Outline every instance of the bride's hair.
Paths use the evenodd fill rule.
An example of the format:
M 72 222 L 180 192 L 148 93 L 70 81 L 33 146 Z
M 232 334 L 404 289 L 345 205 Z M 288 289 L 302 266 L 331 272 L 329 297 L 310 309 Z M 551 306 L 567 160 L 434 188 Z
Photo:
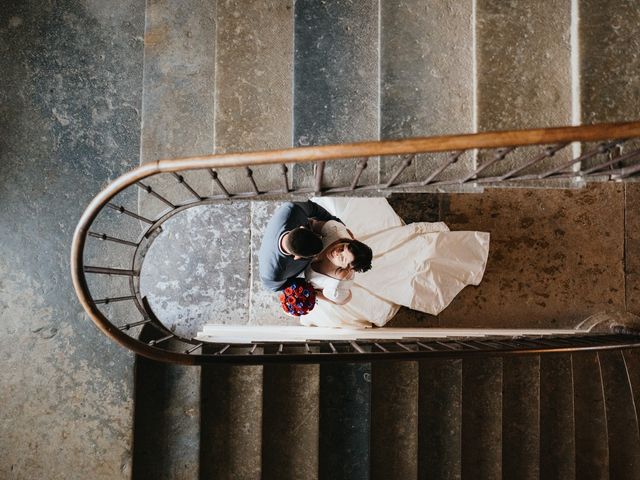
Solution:
M 352 239 L 345 239 L 346 247 L 353 255 L 354 259 L 351 264 L 351 267 L 357 272 L 365 272 L 371 269 L 372 256 L 372 252 L 371 248 L 362 242 Z

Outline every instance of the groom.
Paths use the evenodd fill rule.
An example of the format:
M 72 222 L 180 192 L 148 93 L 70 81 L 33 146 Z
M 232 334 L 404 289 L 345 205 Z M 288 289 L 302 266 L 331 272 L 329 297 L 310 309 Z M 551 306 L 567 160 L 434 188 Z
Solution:
M 321 206 L 309 200 L 305 202 L 287 202 L 278 208 L 267 225 L 259 253 L 259 265 L 260 277 L 265 287 L 273 291 L 279 291 L 283 289 L 287 279 L 297 277 L 322 250 L 322 241 L 317 227 L 326 221 L 335 220 L 343 223 L 340 219 L 332 215 Z

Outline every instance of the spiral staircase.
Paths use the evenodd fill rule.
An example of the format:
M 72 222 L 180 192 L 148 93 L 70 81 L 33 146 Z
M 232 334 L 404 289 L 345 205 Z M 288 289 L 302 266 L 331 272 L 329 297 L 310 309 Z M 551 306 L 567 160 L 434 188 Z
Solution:
M 141 165 L 115 180 L 94 198 L 79 222 L 71 251 L 74 287 L 86 312 L 105 334 L 136 353 L 133 478 L 638 478 L 640 474 L 640 345 L 631 314 L 578 324 L 607 303 L 626 302 L 628 292 L 612 281 L 612 290 L 540 282 L 546 289 L 517 284 L 518 272 L 508 275 L 519 250 L 527 252 L 529 265 L 557 281 L 568 263 L 573 280 L 608 283 L 607 270 L 628 267 L 592 261 L 587 252 L 611 248 L 611 258 L 620 260 L 620 247 L 589 236 L 591 205 L 612 195 L 639 199 L 640 123 L 636 121 L 637 79 L 617 63 L 618 75 L 602 74 L 611 47 L 627 53 L 633 22 L 624 16 L 632 8 L 621 1 L 617 11 L 587 1 L 541 7 L 524 2 L 404 3 L 352 2 L 196 2 L 149 2 L 146 17 Z M 371 339 L 356 332 L 348 339 L 321 338 L 226 341 L 196 335 L 210 324 L 268 326 L 289 324 L 257 281 L 256 253 L 263 227 L 278 202 L 317 195 L 385 196 L 406 221 L 446 221 L 456 228 L 490 229 L 494 244 L 485 286 L 466 293 L 439 318 L 403 311 L 388 330 Z M 607 14 L 621 25 L 612 32 L 601 26 Z M 579 205 L 581 213 L 561 221 L 563 209 Z M 628 206 L 623 223 L 632 227 L 638 212 Z M 539 214 L 535 219 L 512 212 L 519 206 Z M 505 219 L 517 217 L 518 236 Z M 537 227 L 536 220 L 550 222 L 554 228 Z M 516 248 L 499 243 L 518 238 Z M 425 326 L 449 329 L 443 335 Z

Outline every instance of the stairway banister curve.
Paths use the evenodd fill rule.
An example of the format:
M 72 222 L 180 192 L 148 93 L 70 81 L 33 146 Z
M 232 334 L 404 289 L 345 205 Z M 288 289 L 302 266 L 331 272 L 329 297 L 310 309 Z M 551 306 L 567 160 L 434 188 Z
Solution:
M 594 142 L 606 140 L 618 140 L 640 137 L 640 121 L 631 122 L 493 132 L 361 142 L 347 144 L 303 147 L 267 151 L 217 154 L 154 161 L 137 167 L 117 178 L 93 198 L 83 213 L 75 230 L 71 248 L 71 274 L 74 288 L 83 308 L 100 330 L 115 341 L 137 353 L 156 360 L 187 364 L 201 364 L 194 355 L 182 354 L 152 347 L 126 334 L 116 327 L 102 314 L 90 294 L 84 271 L 83 253 L 90 226 L 100 212 L 116 195 L 137 182 L 157 174 L 189 170 L 243 167 L 292 163 L 306 163 L 388 155 L 399 155 L 548 144 L 561 144 L 575 142 Z

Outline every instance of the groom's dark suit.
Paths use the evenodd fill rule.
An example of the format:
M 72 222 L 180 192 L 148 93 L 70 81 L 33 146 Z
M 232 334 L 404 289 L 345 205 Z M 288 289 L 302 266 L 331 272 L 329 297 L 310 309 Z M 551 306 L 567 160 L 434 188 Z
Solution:
M 298 227 L 309 225 L 309 219 L 313 218 L 323 221 L 336 220 L 342 223 L 340 219 L 333 216 L 321 206 L 311 201 L 304 202 L 287 202 L 277 209 L 266 228 L 259 253 L 259 267 L 261 280 L 268 289 L 275 291 L 281 290 L 288 279 L 295 277 L 303 271 L 312 259 L 304 259 L 294 260 L 293 256 L 285 254 L 280 247 L 280 239 L 286 233 Z

